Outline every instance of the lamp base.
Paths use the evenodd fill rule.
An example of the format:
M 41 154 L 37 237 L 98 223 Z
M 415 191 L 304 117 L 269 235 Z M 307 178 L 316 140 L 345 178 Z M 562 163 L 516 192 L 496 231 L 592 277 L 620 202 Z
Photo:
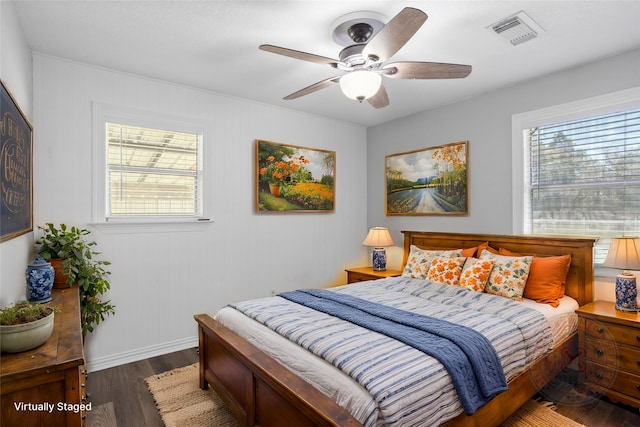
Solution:
M 622 311 L 638 312 L 637 297 L 636 277 L 631 274 L 620 274 L 616 276 L 616 309 Z
M 382 271 L 386 270 L 386 252 L 384 248 L 373 248 L 373 271 Z

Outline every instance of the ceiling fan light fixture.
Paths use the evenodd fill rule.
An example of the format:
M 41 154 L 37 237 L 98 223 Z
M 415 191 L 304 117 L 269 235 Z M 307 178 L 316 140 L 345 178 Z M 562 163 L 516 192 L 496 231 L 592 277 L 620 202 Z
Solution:
M 361 102 L 375 95 L 378 91 L 382 82 L 382 78 L 380 74 L 366 70 L 356 70 L 341 77 L 339 83 L 343 94 L 349 98 L 357 100 Z
M 388 19 L 384 16 L 378 13 L 370 11 L 357 11 L 342 16 L 336 19 L 330 26 L 330 32 L 333 39 L 338 45 L 346 47 L 356 43 L 364 43 L 367 41 L 383 28 Z M 356 33 L 358 37 L 364 37 L 363 41 L 355 42 L 352 35 Z M 370 29 L 366 35 L 361 32 L 367 25 Z

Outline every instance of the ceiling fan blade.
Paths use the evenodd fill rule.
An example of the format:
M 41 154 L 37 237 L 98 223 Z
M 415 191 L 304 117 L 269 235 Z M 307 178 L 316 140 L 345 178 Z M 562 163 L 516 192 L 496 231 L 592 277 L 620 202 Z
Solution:
M 373 107 L 377 109 L 385 107 L 389 105 L 389 101 L 387 93 L 384 85 L 381 85 L 377 93 L 373 96 L 367 99 L 367 100 Z
M 471 73 L 472 67 L 468 65 L 463 65 L 443 63 L 425 62 L 396 62 L 385 65 L 382 69 L 387 77 L 402 79 L 445 79 L 462 78 L 466 77 Z
M 296 59 L 307 61 L 319 64 L 326 64 L 331 66 L 335 68 L 340 61 L 334 59 L 317 55 L 295 50 L 276 46 L 272 45 L 264 44 L 259 46 L 259 49 L 269 52 L 278 54 Z
M 336 76 L 318 82 L 311 85 L 289 95 L 283 98 L 285 100 L 292 100 L 314 92 L 332 85 L 334 83 L 339 82 L 341 76 Z
M 385 61 L 399 51 L 418 30 L 427 19 L 427 15 L 419 9 L 406 7 L 387 23 L 366 45 L 362 53 L 365 58 L 370 57 L 374 57 L 381 61 Z

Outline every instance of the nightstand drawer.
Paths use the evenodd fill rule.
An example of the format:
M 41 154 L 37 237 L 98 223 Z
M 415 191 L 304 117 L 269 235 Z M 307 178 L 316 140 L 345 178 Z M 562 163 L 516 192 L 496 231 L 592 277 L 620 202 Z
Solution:
M 630 371 L 632 373 L 638 373 L 640 376 L 640 349 L 636 349 L 627 347 L 622 347 L 622 346 L 618 349 L 619 355 L 619 369 Z
M 617 369 L 610 365 L 602 365 L 590 362 L 587 362 L 585 369 L 585 381 L 589 384 L 591 389 L 599 393 L 603 393 L 613 388 L 612 386 L 617 375 Z
M 605 365 L 615 367 L 618 363 L 618 347 L 614 341 L 603 339 L 596 340 L 594 339 L 586 339 L 585 351 L 587 359 Z
M 616 366 L 621 370 L 640 373 L 640 349 L 637 350 L 626 346 L 618 346 L 613 342 L 602 340 L 597 340 L 587 339 L 585 350 L 587 359 L 603 365 Z
M 628 374 L 622 375 L 618 374 L 615 378 L 613 383 L 610 388 L 623 394 L 631 397 L 635 399 L 640 399 L 640 376 L 626 373 Z
M 356 272 L 348 272 L 348 282 L 351 283 L 355 283 L 359 282 L 364 281 L 379 279 L 379 277 L 373 277 L 370 275 L 365 274 Z
M 626 344 L 640 348 L 640 329 L 627 327 L 608 323 L 606 324 L 591 319 L 587 319 L 585 325 L 587 334 L 596 337 L 607 337 L 612 336 L 614 340 L 620 344 Z

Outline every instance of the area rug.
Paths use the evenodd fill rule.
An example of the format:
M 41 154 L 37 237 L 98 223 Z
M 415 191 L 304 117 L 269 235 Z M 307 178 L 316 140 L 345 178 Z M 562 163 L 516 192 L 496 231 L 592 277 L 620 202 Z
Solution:
M 240 427 L 240 425 L 210 386 L 206 391 L 199 388 L 198 363 L 184 367 L 176 369 L 146 378 L 145 381 L 155 401 L 161 417 L 166 427 Z M 530 400 L 504 422 L 500 427 L 585 427 L 553 411 L 551 404 Z
M 532 399 L 526 402 L 514 413 L 501 424 L 500 427 L 586 427 L 582 424 L 580 424 L 554 411 L 552 402 L 538 401 Z
M 206 391 L 199 388 L 199 376 L 198 363 L 180 368 L 146 378 L 145 381 L 155 401 L 162 420 L 166 427 L 198 427 L 202 426 L 229 427 L 240 427 L 239 423 L 216 393 L 210 386 Z

